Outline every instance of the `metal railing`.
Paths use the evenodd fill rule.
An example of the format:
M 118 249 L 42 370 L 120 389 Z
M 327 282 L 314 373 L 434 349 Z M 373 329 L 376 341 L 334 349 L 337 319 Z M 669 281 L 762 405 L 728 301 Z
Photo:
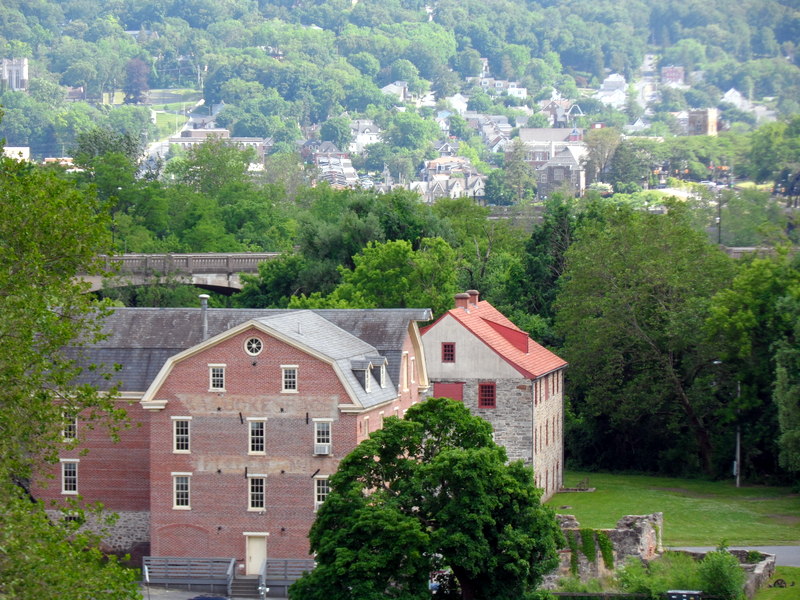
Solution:
M 150 274 L 155 272 L 167 274 L 178 273 L 192 274 L 201 273 L 256 273 L 258 269 L 258 264 L 265 261 L 275 259 L 281 253 L 198 253 L 196 254 L 127 254 L 105 257 L 106 264 L 109 271 L 115 271 L 121 274 Z

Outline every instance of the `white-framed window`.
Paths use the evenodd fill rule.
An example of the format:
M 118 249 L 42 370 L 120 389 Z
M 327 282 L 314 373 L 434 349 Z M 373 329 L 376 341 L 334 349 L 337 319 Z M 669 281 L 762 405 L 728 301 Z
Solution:
M 370 392 L 371 390 L 372 369 L 372 365 L 369 365 L 366 370 L 365 375 L 365 383 L 364 388 L 366 392 Z
M 332 421 L 329 419 L 314 419 L 314 455 L 330 455 L 332 451 Z
M 282 392 L 287 393 L 298 393 L 298 365 L 281 365 L 282 375 Z
M 77 417 L 74 413 L 68 412 L 63 412 L 62 415 L 63 424 L 62 433 L 62 438 L 66 441 L 74 441 L 77 437 L 77 428 L 78 426 Z
M 190 446 L 191 421 L 192 417 L 186 416 L 174 416 L 176 417 L 171 417 L 173 426 L 173 453 L 189 453 L 191 449 Z
M 178 473 L 172 472 L 173 484 L 173 509 L 178 510 L 191 510 L 191 473 Z
M 255 356 L 259 355 L 262 351 L 264 346 L 262 340 L 257 337 L 249 337 L 245 342 L 244 348 L 246 353 L 251 356 Z
M 384 419 L 385 415 L 384 411 L 380 411 L 378 417 L 379 421 L 378 428 L 382 429 L 384 425 Z
M 402 355 L 401 368 L 401 373 L 402 387 L 403 391 L 408 391 L 408 353 L 404 352 Z
M 71 495 L 78 495 L 78 471 L 79 459 L 61 459 L 62 483 L 62 494 Z
M 248 418 L 248 454 L 264 455 L 266 452 L 266 419 L 262 418 Z
M 225 369 L 226 365 L 222 364 L 209 364 L 209 391 L 225 391 Z
M 314 510 L 316 512 L 328 497 L 330 490 L 328 476 L 315 478 L 314 485 L 315 485 L 314 496 Z
M 386 366 L 385 364 L 381 364 L 380 369 L 380 385 L 381 389 L 386 387 L 387 373 Z
M 363 419 L 363 434 L 365 435 L 369 435 L 370 431 L 370 429 L 369 416 L 365 416 Z
M 255 511 L 263 511 L 265 508 L 265 497 L 266 475 L 248 475 L 248 510 Z
M 411 383 L 414 383 L 416 380 L 416 365 L 415 358 L 413 357 L 411 358 L 410 359 L 410 375 Z

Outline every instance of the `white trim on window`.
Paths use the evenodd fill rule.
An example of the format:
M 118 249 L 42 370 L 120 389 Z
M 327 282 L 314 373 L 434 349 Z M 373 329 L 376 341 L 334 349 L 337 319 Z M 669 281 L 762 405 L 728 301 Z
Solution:
M 365 375 L 364 386 L 365 392 L 369 393 L 371 390 L 372 368 L 372 366 L 368 365 L 367 370 L 366 368 Z
M 314 441 L 313 454 L 321 456 L 331 455 L 332 451 L 332 419 L 313 419 L 314 429 Z
M 325 476 L 318 476 L 314 478 L 314 512 L 318 511 L 321 506 L 330 494 L 330 488 L 327 475 Z
M 263 417 L 247 417 L 248 427 L 248 455 L 266 455 L 266 423 L 267 419 Z
M 411 382 L 412 384 L 416 382 L 416 364 L 415 357 L 411 357 L 410 360 L 410 376 Z
M 225 372 L 226 364 L 208 364 L 209 372 L 209 392 L 225 392 Z
M 282 393 L 298 393 L 298 375 L 299 369 L 298 365 L 281 365 L 281 371 Z
M 63 425 L 62 430 L 62 440 L 70 442 L 77 439 L 78 421 L 77 415 L 69 411 L 64 411 L 62 414 Z
M 248 500 L 248 511 L 252 511 L 263 512 L 266 507 L 266 485 L 267 475 L 263 474 L 248 474 L 247 490 Z
M 403 352 L 401 362 L 401 376 L 402 390 L 407 392 L 409 388 L 408 363 L 408 352 Z
M 78 459 L 60 459 L 62 476 L 62 489 L 61 493 L 65 495 L 78 495 L 78 467 L 80 460 Z
M 173 510 L 191 510 L 191 481 L 192 473 L 188 472 L 171 472 L 173 487 Z
M 171 416 L 173 428 L 173 453 L 180 454 L 187 454 L 191 452 L 191 416 Z
M 380 385 L 381 389 L 386 387 L 387 375 L 387 371 L 385 363 L 380 365 Z

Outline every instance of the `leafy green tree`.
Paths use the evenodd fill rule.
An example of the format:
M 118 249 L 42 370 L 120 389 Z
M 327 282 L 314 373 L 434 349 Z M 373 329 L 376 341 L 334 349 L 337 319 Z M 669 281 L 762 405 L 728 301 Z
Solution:
M 519 137 L 515 138 L 506 154 L 504 162 L 503 173 L 506 184 L 512 191 L 513 199 L 516 204 L 522 204 L 526 201 L 532 199 L 534 195 L 536 187 L 536 183 L 535 172 L 532 166 L 526 161 L 526 152 L 524 144 Z
M 331 141 L 337 148 L 343 152 L 347 152 L 349 147 L 352 136 L 350 126 L 350 119 L 345 115 L 330 118 L 320 127 L 320 136 L 323 141 Z
M 455 253 L 443 239 L 423 239 L 419 250 L 413 250 L 411 243 L 404 240 L 396 240 L 383 243 L 370 242 L 361 252 L 353 256 L 354 268 L 350 270 L 339 267 L 343 280 L 330 295 L 313 294 L 309 297 L 292 297 L 290 307 L 320 307 L 387 308 L 430 307 L 436 315 L 442 314 L 451 307 L 456 288 Z
M 146 62 L 139 58 L 134 58 L 129 60 L 125 67 L 125 83 L 123 87 L 126 103 L 139 104 L 145 100 L 149 90 L 148 75 L 150 68 Z
M 587 149 L 586 165 L 587 177 L 590 182 L 605 180 L 604 173 L 609 166 L 621 141 L 620 131 L 612 127 L 590 129 L 585 136 L 585 141 Z
M 733 400 L 727 418 L 728 423 L 741 423 L 743 440 L 742 468 L 753 475 L 778 471 L 776 441 L 781 451 L 781 462 L 790 470 L 794 470 L 792 456 L 796 405 L 792 404 L 793 385 L 798 373 L 792 369 L 798 319 L 797 305 L 800 300 L 800 272 L 796 258 L 791 256 L 783 249 L 776 256 L 756 258 L 743 265 L 728 288 L 720 291 L 713 297 L 707 323 L 708 332 L 718 348 L 718 357 L 726 368 L 719 374 L 728 384 L 723 393 Z M 776 439 L 776 431 L 780 431 L 781 438 Z
M 556 330 L 564 337 L 563 355 L 570 363 L 574 409 L 590 428 L 591 447 L 577 451 L 586 453 L 582 459 L 609 466 L 668 470 L 675 466 L 669 454 L 681 450 L 681 467 L 691 467 L 690 456 L 696 459 L 695 467 L 711 475 L 714 469 L 714 426 L 722 400 L 709 401 L 712 364 L 716 350 L 704 342 L 703 327 L 711 296 L 728 286 L 733 275 L 731 259 L 705 240 L 705 235 L 692 229 L 686 208 L 674 203 L 665 215 L 655 215 L 607 205 L 598 219 L 583 225 L 578 240 L 570 246 L 556 304 Z M 628 450 L 637 447 L 634 456 Z
M 462 404 L 440 397 L 409 408 L 404 420 L 391 417 L 344 459 L 330 481 L 331 492 L 320 510 L 310 533 L 311 547 L 316 556 L 317 567 L 290 587 L 290 598 L 309 600 L 403 598 L 430 599 L 429 575 L 447 569 L 454 589 L 450 597 L 510 599 L 528 597 L 542 581 L 542 577 L 557 566 L 557 549 L 563 539 L 551 510 L 539 504 L 540 491 L 533 487 L 531 471 L 518 462 L 507 464 L 505 450 L 493 443 L 489 424 L 471 414 Z M 433 596 L 443 595 L 446 585 Z
M 795 473 L 800 470 L 800 349 L 800 319 L 796 319 L 795 328 L 790 337 L 778 343 L 775 356 L 776 368 L 775 390 L 773 396 L 778 409 L 778 421 L 781 433 L 778 442 L 780 450 L 780 464 L 782 468 Z M 800 307 L 796 301 L 788 307 L 800 315 Z
M 0 376 L 4 382 L 0 396 L 0 504 L 0 596 L 24 600 L 39 598 L 96 598 L 124 599 L 139 597 L 133 572 L 122 569 L 114 559 L 105 560 L 92 536 L 82 535 L 49 520 L 42 505 L 30 495 L 30 481 L 40 461 L 54 461 L 63 445 L 63 412 L 81 414 L 83 418 L 101 420 L 98 415 L 105 415 L 112 434 L 124 413 L 115 406 L 114 393 L 102 395 L 89 385 L 75 385 L 78 370 L 64 348 L 95 339 L 99 330 L 98 313 L 102 308 L 85 293 L 87 286 L 76 279 L 78 273 L 99 273 L 102 265 L 98 255 L 109 250 L 109 210 L 90 193 L 80 191 L 55 173 L 7 158 L 0 158 L 0 290 L 0 312 L 4 315 L 0 327 Z

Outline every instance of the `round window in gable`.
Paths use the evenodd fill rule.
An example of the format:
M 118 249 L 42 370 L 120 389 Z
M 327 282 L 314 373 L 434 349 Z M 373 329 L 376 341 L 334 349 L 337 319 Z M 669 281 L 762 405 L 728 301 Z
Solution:
M 247 353 L 252 356 L 258 355 L 262 352 L 263 348 L 263 343 L 260 339 L 256 337 L 252 337 L 247 339 L 245 343 L 245 349 Z

